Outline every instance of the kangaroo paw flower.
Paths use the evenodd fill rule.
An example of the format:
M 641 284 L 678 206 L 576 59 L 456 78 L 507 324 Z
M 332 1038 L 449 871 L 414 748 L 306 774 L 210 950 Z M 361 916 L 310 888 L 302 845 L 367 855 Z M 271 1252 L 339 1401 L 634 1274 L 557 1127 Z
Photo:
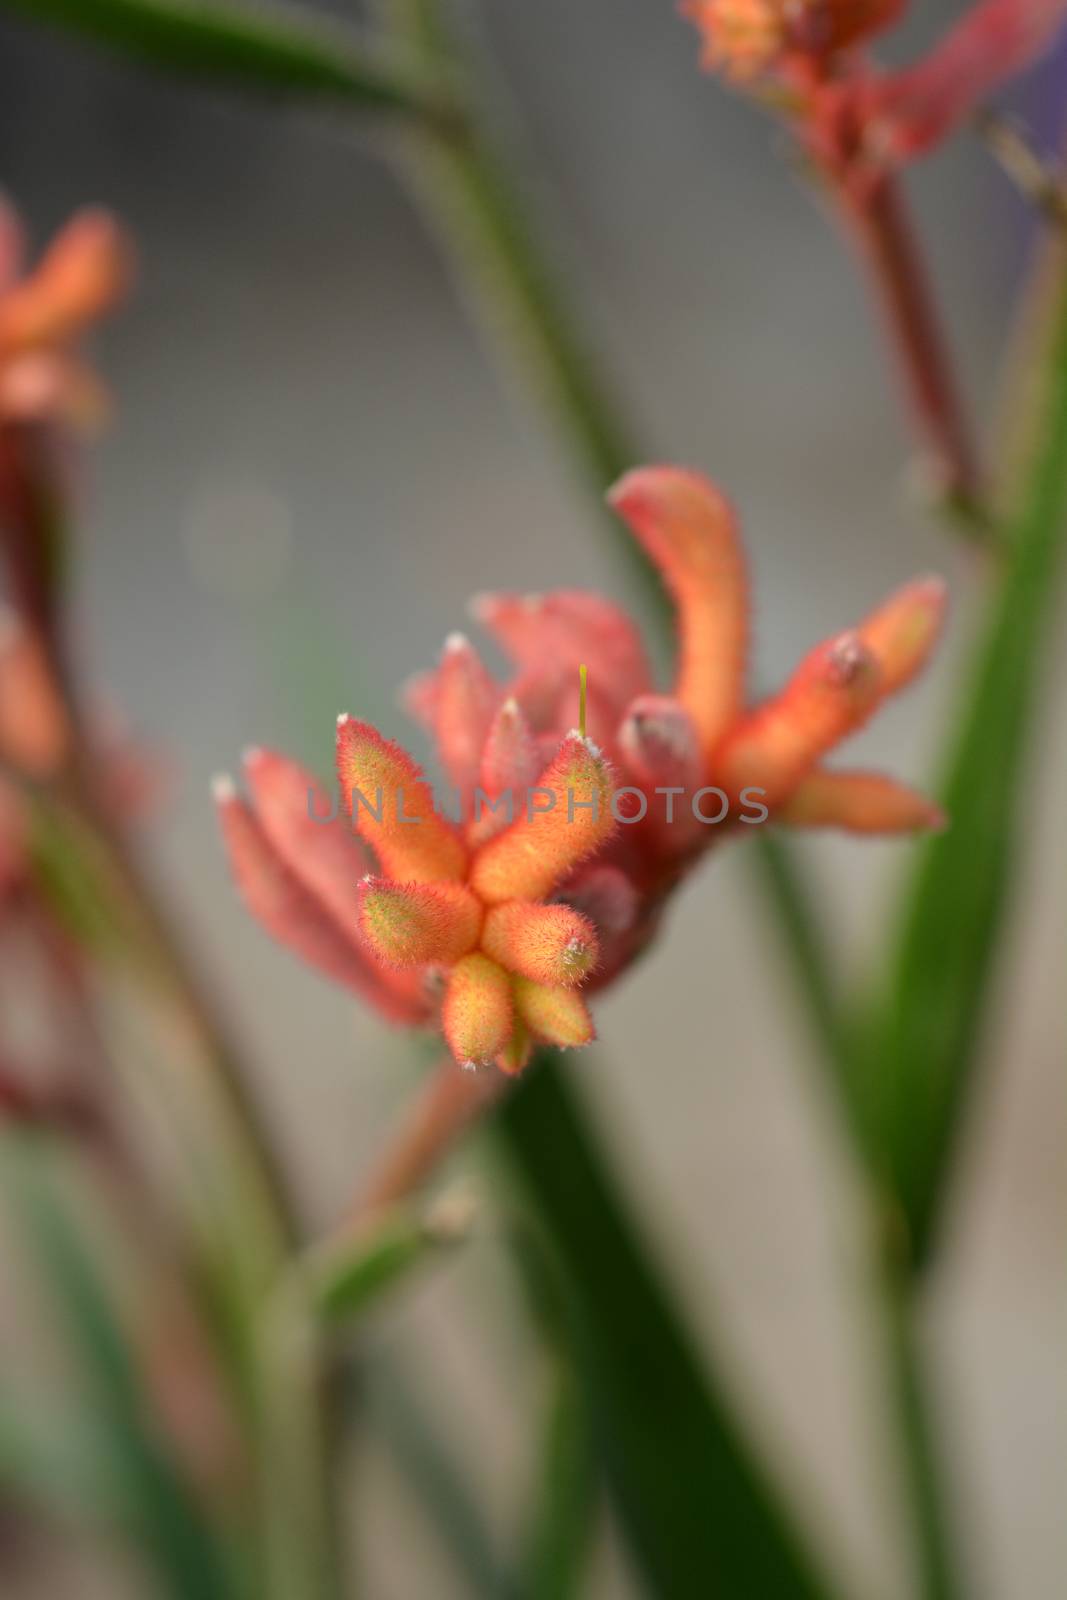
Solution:
M 589 920 L 571 907 L 555 904 L 510 902 L 491 908 L 487 914 L 482 939 L 483 949 L 501 965 L 540 984 L 572 987 L 581 983 L 596 966 L 599 955 L 599 946 L 595 930 Z
M 609 502 L 627 521 L 659 569 L 678 610 L 679 660 L 673 694 L 692 718 L 705 751 L 713 746 L 736 716 L 741 703 L 748 632 L 747 577 L 734 514 L 727 500 L 710 482 L 693 473 L 669 467 L 639 469 L 628 474 L 610 491 Z
M 360 884 L 359 926 L 368 945 L 383 962 L 403 968 L 434 964 L 452 965 L 477 946 L 483 911 L 477 899 L 460 884 L 403 884 L 369 877 Z
M 460 1064 L 487 1065 L 507 1049 L 513 1033 L 514 1010 L 510 980 L 505 970 L 483 953 L 472 953 L 458 962 L 449 976 L 442 1014 L 444 1034 L 452 1053 Z
M 823 757 L 926 665 L 946 609 L 943 584 L 928 577 L 903 586 L 859 625 L 812 650 L 783 690 L 753 707 L 745 703 L 744 658 L 749 629 L 748 589 L 736 522 L 723 496 L 706 480 L 676 468 L 650 468 L 629 474 L 611 497 L 663 571 L 678 610 L 679 660 L 673 694 L 656 694 L 636 629 L 610 602 L 568 591 L 538 597 L 484 596 L 474 608 L 514 660 L 515 676 L 503 686 L 493 685 L 471 644 L 454 636 L 435 671 L 415 680 L 408 705 L 435 738 L 444 769 L 474 800 L 461 826 L 438 814 L 429 784 L 410 755 L 368 725 L 342 716 L 337 729 L 337 768 L 344 804 L 333 813 L 310 773 L 282 756 L 256 749 L 245 757 L 253 807 L 224 788 L 219 808 L 236 877 L 254 913 L 277 938 L 400 1021 L 426 1023 L 444 986 L 435 1020 L 457 1062 L 514 1074 L 526 1066 L 535 1042 L 570 1048 L 589 1043 L 595 1031 L 581 988 L 601 990 L 633 964 L 658 934 L 670 895 L 715 837 L 719 820 L 734 837 L 767 818 L 786 824 L 899 834 L 939 825 L 939 812 L 919 794 L 877 773 L 825 771 Z M 614 759 L 570 725 L 581 704 L 602 725 Z M 588 699 L 579 692 L 579 665 L 588 668 Z
M 758 787 L 769 806 L 783 800 L 820 756 L 862 725 L 877 702 L 881 686 L 877 659 L 853 631 L 818 647 L 802 663 L 784 690 L 755 710 L 727 737 L 715 758 L 715 770 L 728 793 L 740 793 L 742 787 Z
M 532 1034 L 546 1043 L 559 1048 L 572 1048 L 586 1045 L 595 1038 L 595 1029 L 587 1006 L 576 991 L 543 985 L 524 978 L 516 978 L 514 985 L 514 998 L 517 1012 Z
M 944 816 L 938 807 L 922 794 L 890 777 L 878 773 L 816 770 L 804 778 L 778 812 L 779 821 L 798 826 L 839 828 L 858 834 L 893 835 L 938 829 L 944 825 Z
M 920 673 L 932 654 L 941 632 L 947 608 L 947 587 L 942 579 L 928 575 L 908 583 L 894 593 L 858 626 L 857 636 L 878 662 L 881 696 L 892 695 L 900 691 Z
M 527 798 L 525 812 L 506 831 L 480 849 L 473 863 L 472 886 L 489 905 L 509 900 L 543 898 L 583 859 L 594 852 L 614 832 L 615 820 L 611 811 L 612 782 L 609 768 L 596 747 L 576 734 L 569 734 Z
M 337 725 L 337 771 L 343 799 L 355 829 L 374 849 L 383 868 L 390 877 L 418 882 L 458 880 L 463 876 L 467 854 L 457 830 L 435 811 L 432 789 L 411 757 L 396 744 L 386 740 L 370 725 L 344 715 Z

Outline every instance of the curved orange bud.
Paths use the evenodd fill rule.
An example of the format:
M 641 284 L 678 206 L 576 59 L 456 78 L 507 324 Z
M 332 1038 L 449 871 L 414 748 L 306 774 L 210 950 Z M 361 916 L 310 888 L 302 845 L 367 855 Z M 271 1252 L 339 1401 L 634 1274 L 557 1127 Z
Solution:
M 86 209 L 73 217 L 50 244 L 34 273 L 6 293 L 0 305 L 0 348 L 6 353 L 70 339 L 117 302 L 127 290 L 132 273 L 133 252 L 130 241 L 116 220 L 103 210 Z
M 221 828 L 234 878 L 250 912 L 276 940 L 292 949 L 302 959 L 361 996 L 394 1021 L 410 1023 L 424 1020 L 427 1008 L 424 997 L 412 987 L 404 992 L 384 983 L 378 969 L 344 933 L 327 910 L 285 864 L 228 778 L 219 778 L 214 787 Z
M 938 576 L 927 576 L 909 582 L 896 591 L 861 623 L 855 632 L 877 661 L 880 669 L 880 697 L 896 693 L 908 684 L 926 664 L 939 638 L 947 609 L 948 597 L 946 584 Z
M 487 914 L 481 940 L 484 951 L 506 968 L 538 983 L 571 987 L 580 984 L 598 962 L 599 948 L 595 930 L 591 922 L 567 905 L 513 902 L 492 907 Z
M 330 819 L 330 800 L 313 774 L 300 764 L 272 750 L 254 746 L 243 753 L 245 775 L 254 800 L 257 818 L 268 840 L 289 868 L 327 907 L 352 938 L 356 936 L 359 913 L 359 881 L 374 867 L 368 849 L 354 834 L 343 813 Z
M 482 847 L 474 858 L 470 884 L 485 901 L 494 904 L 513 899 L 536 900 L 545 897 L 573 866 L 597 849 L 612 834 L 615 824 L 611 809 L 612 784 L 610 768 L 595 746 L 575 733 L 568 736 L 540 777 L 537 787 L 527 793 L 524 813 L 506 831 Z
M 423 884 L 402 884 L 379 878 L 366 878 L 359 886 L 359 926 L 367 945 L 380 960 L 396 967 L 411 967 L 434 963 L 452 964 L 476 947 L 483 911 L 475 897 L 461 885 L 449 883 Z
M 464 792 L 476 781 L 498 693 L 484 665 L 466 637 L 458 633 L 450 636 L 446 643 L 436 678 L 436 688 L 433 699 L 433 727 L 442 762 L 451 782 Z
M 729 502 L 710 481 L 694 473 L 666 466 L 638 469 L 625 475 L 608 494 L 609 502 L 628 523 L 662 574 L 678 612 L 679 656 L 674 694 L 692 717 L 705 751 L 715 744 L 736 717 L 742 703 L 749 611 L 747 575 L 735 517 Z
M 922 794 L 908 786 L 882 774 L 857 771 L 832 771 L 818 770 L 805 777 L 779 811 L 778 819 L 787 824 L 808 827 L 837 827 L 861 834 L 898 834 L 941 828 L 946 819 L 939 807 Z
M 400 881 L 425 882 L 456 880 L 463 877 L 467 855 L 457 830 L 434 810 L 432 789 L 413 760 L 399 745 L 385 739 L 370 725 L 342 715 L 337 727 L 337 768 L 343 799 L 355 829 L 375 849 L 385 875 Z
M 760 799 L 771 808 L 785 799 L 820 757 L 864 722 L 879 698 L 882 686 L 877 661 L 854 632 L 820 645 L 805 658 L 784 690 L 758 707 L 731 733 L 713 759 L 713 777 L 735 796 L 744 787 L 763 789 Z
M 558 1048 L 582 1047 L 595 1039 L 595 1028 L 586 1004 L 575 990 L 547 986 L 519 977 L 514 980 L 515 1006 L 519 1016 L 535 1036 Z
M 533 1051 L 533 1044 L 528 1031 L 521 1018 L 515 1017 L 511 1037 L 504 1049 L 496 1058 L 496 1065 L 503 1072 L 509 1075 L 516 1075 L 524 1069 L 529 1062 Z
M 484 954 L 476 952 L 465 956 L 458 962 L 449 975 L 442 1013 L 442 1024 L 446 1040 L 456 1059 L 462 1064 L 485 1065 L 506 1049 L 512 1033 L 514 1014 L 510 980 L 507 973 Z

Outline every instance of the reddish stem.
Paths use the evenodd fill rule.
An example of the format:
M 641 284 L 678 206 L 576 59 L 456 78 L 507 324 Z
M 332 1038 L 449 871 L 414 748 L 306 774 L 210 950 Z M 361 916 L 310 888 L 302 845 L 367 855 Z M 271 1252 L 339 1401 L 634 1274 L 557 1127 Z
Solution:
M 980 482 L 945 342 L 906 210 L 894 179 L 883 175 L 864 187 L 837 185 L 844 216 L 868 266 L 871 279 L 903 383 L 907 401 L 922 443 L 933 458 L 942 490 L 959 508 L 977 515 L 980 507 Z
M 359 1221 L 408 1197 L 422 1185 L 480 1114 L 501 1096 L 512 1080 L 498 1070 L 463 1071 L 450 1057 L 442 1061 L 409 1102 L 377 1168 L 352 1209 L 352 1219 Z

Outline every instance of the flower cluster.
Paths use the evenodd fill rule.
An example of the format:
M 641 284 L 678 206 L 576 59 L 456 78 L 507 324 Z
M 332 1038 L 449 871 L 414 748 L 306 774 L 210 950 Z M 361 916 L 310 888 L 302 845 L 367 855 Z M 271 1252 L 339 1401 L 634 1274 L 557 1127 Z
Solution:
M 682 8 L 703 34 L 705 65 L 757 93 L 768 92 L 793 124 L 810 156 L 837 176 L 868 183 L 876 173 L 923 154 L 958 128 L 990 92 L 1031 65 L 1049 46 L 1067 14 L 1066 0 L 980 0 L 917 64 L 900 71 L 881 71 L 870 62 L 862 47 L 900 17 L 905 0 L 689 0 Z
M 0 423 L 55 421 L 82 424 L 99 416 L 107 402 L 98 380 L 80 358 L 77 342 L 90 327 L 122 298 L 131 277 L 132 251 L 124 232 L 108 213 L 91 208 L 77 213 L 58 233 L 32 271 L 25 271 L 22 229 L 14 210 L 0 202 Z
M 734 512 L 712 483 L 690 472 L 660 466 L 627 474 L 609 497 L 663 575 L 677 613 L 678 660 L 671 694 L 657 694 L 639 633 L 625 612 L 598 595 L 566 590 L 541 596 L 488 595 L 473 602 L 475 616 L 515 663 L 511 681 L 497 685 L 466 638 L 451 636 L 437 668 L 409 683 L 406 703 L 433 735 L 446 776 L 464 801 L 460 820 L 445 818 L 414 759 L 370 726 L 344 714 L 336 729 L 338 778 L 346 809 L 333 811 L 312 775 L 282 755 L 256 748 L 246 754 L 247 800 L 224 778 L 215 788 L 232 868 L 251 910 L 273 935 L 396 1021 L 440 1027 L 457 1061 L 518 1071 L 538 1040 L 565 1048 L 590 1041 L 594 1028 L 579 988 L 601 988 L 631 963 L 655 933 L 667 896 L 715 838 L 740 830 L 746 792 L 757 792 L 772 822 L 894 835 L 939 825 L 939 813 L 924 797 L 881 773 L 828 770 L 823 758 L 916 675 L 934 647 L 945 609 L 944 585 L 933 577 L 907 584 L 857 626 L 813 649 L 780 692 L 750 706 L 744 692 L 750 608 L 745 563 Z M 725 828 L 702 828 L 696 796 L 711 787 L 727 798 Z M 469 804 L 478 795 L 538 794 L 517 816 Z M 579 729 L 579 667 L 588 669 L 588 732 Z M 669 797 L 667 806 L 648 806 L 652 792 Z

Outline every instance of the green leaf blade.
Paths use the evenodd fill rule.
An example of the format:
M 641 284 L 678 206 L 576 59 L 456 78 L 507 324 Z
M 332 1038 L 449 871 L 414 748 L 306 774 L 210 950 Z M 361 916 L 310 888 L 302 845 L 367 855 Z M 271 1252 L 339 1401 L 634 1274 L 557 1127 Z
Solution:
M 713 1386 L 681 1325 L 583 1125 L 583 1117 L 569 1087 L 566 1064 L 542 1056 L 497 1113 L 497 1124 L 564 1271 L 575 1346 L 592 1404 L 596 1435 L 626 1530 L 652 1593 L 666 1597 L 713 1594 L 774 1596 L 774 1600 L 815 1600 L 832 1592 L 814 1568 L 776 1494 L 741 1437 L 733 1417 L 733 1401 Z
M 875 1019 L 866 1058 L 874 1122 L 872 1132 L 906 1222 L 912 1259 L 919 1265 L 929 1256 L 941 1209 L 952 1155 L 980 1053 L 981 1027 L 1004 928 L 1024 818 L 1025 777 L 1042 661 L 1067 536 L 1067 278 L 1061 264 L 1044 383 L 1037 397 L 1035 443 L 1009 534 L 1006 570 L 990 602 L 968 686 L 959 732 L 942 791 L 949 827 L 923 846 L 907 898 L 885 1003 Z

